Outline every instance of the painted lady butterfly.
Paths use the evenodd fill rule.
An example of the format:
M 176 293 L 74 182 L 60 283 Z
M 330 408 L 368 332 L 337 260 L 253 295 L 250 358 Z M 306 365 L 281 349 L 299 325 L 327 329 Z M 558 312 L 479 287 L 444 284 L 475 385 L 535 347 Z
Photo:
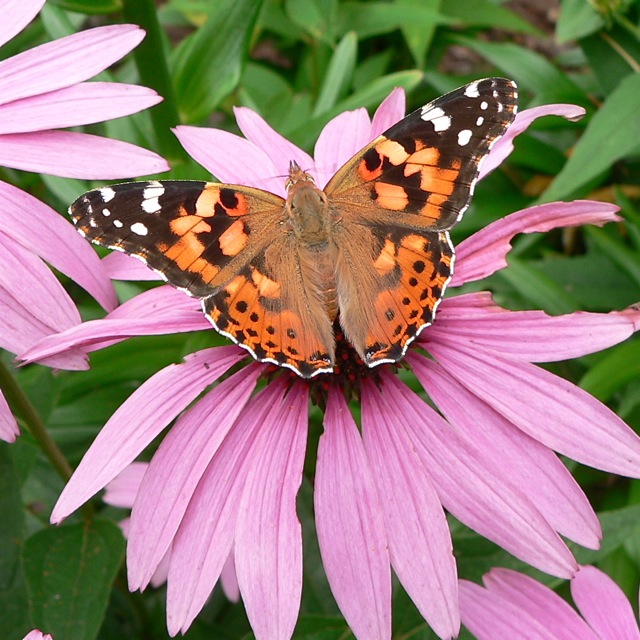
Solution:
M 517 98 L 516 85 L 507 79 L 491 78 L 471 83 L 437 99 L 408 115 L 350 159 L 321 191 L 295 162 L 291 162 L 287 200 L 257 188 L 197 181 L 156 181 L 121 184 L 86 192 L 69 209 L 78 231 L 93 242 L 140 258 L 174 286 L 201 300 L 203 310 L 215 328 L 251 353 L 258 360 L 288 367 L 305 379 L 334 370 L 336 317 L 349 343 L 369 367 L 399 361 L 420 331 L 433 322 L 435 312 L 453 272 L 454 251 L 448 231 L 459 221 L 469 204 L 482 160 L 514 119 Z

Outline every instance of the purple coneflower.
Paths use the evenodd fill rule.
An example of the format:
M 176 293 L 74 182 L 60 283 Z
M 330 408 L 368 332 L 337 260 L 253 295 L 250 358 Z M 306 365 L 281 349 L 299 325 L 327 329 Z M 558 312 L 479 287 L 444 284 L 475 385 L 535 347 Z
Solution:
M 82 133 L 57 130 L 125 116 L 155 105 L 161 98 L 152 90 L 132 85 L 84 81 L 109 67 L 136 46 L 144 36 L 144 31 L 133 25 L 118 25 L 91 29 L 41 45 L 0 62 L 0 166 L 67 177 L 91 179 L 108 179 L 154 173 L 168 169 L 166 162 L 154 153 L 124 142 Z M 95 253 L 79 240 L 71 224 L 48 206 L 12 185 L 0 181 L 0 347 L 15 353 L 23 351 L 45 336 L 65 330 L 82 321 L 76 307 L 45 263 L 50 264 L 85 288 L 108 311 L 118 303 L 108 274 Z M 26 27 L 42 8 L 45 0 L 24 0 L 20 2 L 0 2 L 0 45 L 4 44 Z M 0 439 L 13 441 L 18 433 L 17 423 L 0 391 Z M 75 369 L 87 368 L 82 350 L 73 350 L 42 362 L 58 368 Z
M 310 397 L 324 408 L 324 433 L 320 438 L 315 480 L 315 519 L 324 568 L 336 601 L 356 637 L 363 640 L 391 637 L 391 568 L 439 638 L 453 638 L 459 630 L 458 583 L 445 511 L 531 565 L 556 576 L 570 578 L 579 567 L 560 535 L 587 547 L 598 548 L 601 526 L 582 491 L 554 451 L 589 465 L 623 475 L 640 476 L 640 440 L 612 411 L 576 386 L 531 363 L 564 360 L 606 348 L 627 338 L 640 326 L 640 312 L 632 309 L 608 314 L 578 313 L 553 318 L 540 311 L 509 311 L 496 305 L 488 293 L 470 293 L 443 300 L 435 323 L 416 340 L 401 367 L 385 365 L 369 370 L 348 359 L 340 372 L 303 381 L 290 372 L 250 361 L 245 351 L 233 345 L 202 350 L 152 376 L 115 412 L 90 448 L 55 506 L 51 521 L 59 523 L 127 467 L 163 429 L 175 419 L 145 473 L 132 511 L 128 548 L 129 588 L 144 588 L 171 547 L 167 597 L 168 627 L 172 635 L 187 629 L 204 604 L 232 553 L 240 590 L 256 638 L 291 638 L 299 611 L 302 582 L 302 540 L 296 505 L 306 447 Z M 284 180 L 291 159 L 312 172 L 320 188 L 347 158 L 404 115 L 404 94 L 396 89 L 370 120 L 364 109 L 341 114 L 325 127 L 316 145 L 315 160 L 276 133 L 255 112 L 241 107 L 235 114 L 246 139 L 218 130 L 179 126 L 176 133 L 188 152 L 219 178 L 284 193 Z M 22 356 L 31 361 L 81 347 L 90 351 L 134 335 L 210 329 L 196 301 L 164 285 L 136 296 L 101 320 L 91 321 L 46 339 Z M 495 222 L 459 245 L 453 286 L 481 279 L 505 266 L 513 235 L 617 220 L 615 205 L 579 200 L 531 207 Z M 149 277 L 144 266 L 119 254 L 108 258 L 113 277 Z M 532 115 L 525 110 L 492 153 L 494 165 L 510 152 L 510 139 Z M 539 108 L 533 115 L 579 116 L 582 110 L 564 104 Z M 357 402 L 362 410 L 358 425 L 347 402 Z M 413 389 L 421 385 L 438 410 Z
M 460 581 L 460 601 L 463 624 L 480 640 L 511 640 L 515 638 L 525 638 L 529 640 L 640 640 L 640 631 L 630 602 L 617 584 L 607 575 L 594 566 L 581 566 L 571 582 L 571 595 L 580 615 L 563 599 L 551 589 L 530 577 L 509 569 L 493 569 L 483 577 L 484 587 L 465 580 Z

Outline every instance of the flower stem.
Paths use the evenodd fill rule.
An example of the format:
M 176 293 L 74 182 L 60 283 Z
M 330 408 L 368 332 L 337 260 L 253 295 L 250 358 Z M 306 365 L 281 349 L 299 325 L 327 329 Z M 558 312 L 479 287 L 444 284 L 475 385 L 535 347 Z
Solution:
M 188 156 L 170 129 L 180 123 L 176 99 L 166 59 L 162 30 L 157 18 L 157 12 L 154 0 L 123 0 L 123 16 L 125 20 L 141 27 L 146 31 L 146 36 L 139 46 L 133 52 L 141 83 L 153 89 L 165 99 L 148 111 L 152 120 L 158 147 L 157 151 L 172 163 L 186 161 Z
M 13 411 L 21 418 L 38 444 L 53 466 L 58 472 L 65 482 L 69 480 L 73 471 L 66 459 L 48 432 L 42 420 L 29 399 L 4 363 L 0 360 L 0 387 Z

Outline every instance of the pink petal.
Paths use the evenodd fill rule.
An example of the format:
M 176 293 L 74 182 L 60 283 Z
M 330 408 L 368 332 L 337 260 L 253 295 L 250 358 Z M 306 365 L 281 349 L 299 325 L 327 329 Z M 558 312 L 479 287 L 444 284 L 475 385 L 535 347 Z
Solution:
M 419 341 L 424 345 L 434 342 L 455 345 L 461 341 L 494 351 L 510 358 L 532 362 L 550 362 L 579 357 L 605 349 L 623 341 L 640 328 L 640 309 L 630 308 L 622 312 L 612 312 L 607 314 L 580 312 L 558 316 L 550 316 L 542 311 L 510 311 L 495 304 L 490 293 L 481 292 L 461 295 L 445 299 L 439 308 L 437 322 L 420 336 Z
M 0 105 L 0 134 L 22 133 L 83 125 L 117 118 L 141 111 L 160 102 L 162 98 L 151 89 L 119 83 L 92 82 L 74 85 L 48 93 L 25 98 Z
M 205 603 L 218 579 L 232 548 L 239 508 L 247 476 L 251 467 L 256 461 L 252 453 L 252 445 L 259 432 L 278 410 L 285 392 L 285 386 L 277 381 L 268 385 L 254 397 L 240 415 L 207 468 L 192 496 L 174 542 L 167 585 L 167 625 L 171 635 L 186 631 Z
M 571 584 L 571 594 L 576 605 L 585 619 L 601 640 L 636 640 L 640 639 L 640 633 L 632 607 L 622 590 L 610 577 L 595 567 L 589 566 L 582 566 Z
M 225 563 L 220 576 L 220 582 L 226 597 L 232 602 L 237 603 L 240 599 L 240 594 L 233 552 L 231 552 L 228 557 Z
M 281 196 L 286 196 L 285 184 L 286 178 L 289 174 L 288 167 L 284 173 L 262 149 L 246 139 L 222 130 L 189 126 L 178 126 L 173 130 L 180 142 L 189 154 L 221 181 L 225 183 L 239 184 L 264 189 Z
M 117 303 L 116 295 L 107 273 L 94 250 L 75 230 L 72 224 L 67 221 L 52 209 L 29 194 L 7 183 L 0 182 L 0 228 L 22 245 L 42 258 L 58 270 L 72 279 L 88 292 L 107 310 L 113 309 Z M 33 233 L 34 228 L 40 229 L 40 233 Z
M 555 228 L 591 224 L 601 225 L 607 222 L 621 220 L 615 213 L 620 208 L 613 204 L 584 200 L 579 200 L 569 203 L 557 202 L 534 206 L 511 214 L 490 224 L 462 242 L 457 248 L 455 271 L 451 286 L 457 286 L 484 278 L 507 266 L 505 257 L 512 247 L 511 240 L 517 233 L 545 232 Z
M 516 639 L 537 640 L 557 640 L 556 636 L 541 623 L 517 606 L 506 599 L 496 595 L 476 584 L 462 579 L 459 583 L 461 616 L 463 623 L 471 632 L 477 640 L 512 640 Z M 589 640 L 586 638 L 576 637 L 575 640 Z
M 315 163 L 315 175 L 318 188 L 323 188 L 339 168 L 371 141 L 370 133 L 371 125 L 369 117 L 366 110 L 364 108 L 341 113 L 326 124 L 319 136 L 314 149 Z
M 444 420 L 429 406 L 393 376 L 385 373 L 383 379 L 386 402 L 384 417 L 389 429 L 405 429 L 423 465 L 427 468 L 443 505 L 459 520 L 485 537 L 489 538 L 520 559 L 548 573 L 562 577 L 571 577 L 576 567 L 575 560 L 565 545 L 533 503 L 509 478 L 518 471 L 497 451 L 478 446 Z
M 170 547 L 192 496 L 209 463 L 247 402 L 254 388 L 261 369 L 257 364 L 238 372 L 217 386 L 205 395 L 179 419 L 167 435 L 155 454 L 138 492 L 138 499 L 132 512 L 128 552 L 128 572 L 130 589 L 144 589 L 151 579 L 159 563 Z
M 152 270 L 140 260 L 126 254 L 117 251 L 113 251 L 102 259 L 102 263 L 110 279 L 118 280 L 127 280 L 156 281 L 161 280 L 160 274 Z
M 416 355 L 410 359 L 414 372 L 429 395 L 448 422 L 466 434 L 467 438 L 488 451 L 493 448 L 516 471 L 510 475 L 511 480 L 531 499 L 541 513 L 558 532 L 586 547 L 598 549 L 601 537 L 601 529 L 597 518 L 586 497 L 567 469 L 551 450 L 520 431 L 452 378 L 435 362 Z
M 297 162 L 303 170 L 312 170 L 314 166 L 313 158 L 277 132 L 257 113 L 246 107 L 235 107 L 234 112 L 238 126 L 243 134 L 248 140 L 261 149 L 268 155 L 275 166 L 278 175 L 286 177 L 289 175 L 289 165 L 292 160 Z
M 553 633 L 553 638 L 559 640 L 599 640 L 594 633 L 570 605 L 551 589 L 530 577 L 512 570 L 500 568 L 495 568 L 483 576 L 483 582 L 490 593 L 498 598 L 503 598 L 510 603 L 515 605 L 534 619 L 538 621 Z
M 326 575 L 337 603 L 353 633 L 360 640 L 373 640 L 391 638 L 391 576 L 383 516 L 374 480 L 356 426 L 340 391 L 332 387 L 324 419 L 324 432 L 320 439 L 318 447 L 314 500 L 318 540 Z
M 38 14 L 46 0 L 3 0 L 0 9 L 0 46 L 5 44 L 24 29 Z
M 22 640 L 54 640 L 50 634 L 44 634 L 40 631 L 36 629 L 28 633 Z
M 570 121 L 575 122 L 582 118 L 586 112 L 584 108 L 570 104 L 549 104 L 528 109 L 518 113 L 504 136 L 498 140 L 491 150 L 489 155 L 481 165 L 479 179 L 484 177 L 502 163 L 513 151 L 513 140 L 530 126 L 532 122 L 541 117 L 549 115 L 560 116 Z
M 117 507 L 126 508 L 130 509 L 133 505 L 143 478 L 149 464 L 142 462 L 134 462 L 127 467 L 111 481 L 106 485 L 104 494 L 102 498 L 105 503 Z
M 0 166 L 72 178 L 91 179 L 116 179 L 153 174 L 165 171 L 170 168 L 167 162 L 157 154 L 132 144 L 95 135 L 66 131 L 53 130 L 18 134 L 7 134 L 0 137 Z
M 640 438 L 615 414 L 599 401 L 571 383 L 534 365 L 506 359 L 488 351 L 468 350 L 461 346 L 455 348 L 438 343 L 431 343 L 428 349 L 446 370 L 462 384 L 517 427 L 545 445 L 584 464 L 621 475 L 640 478 Z
M 249 621 L 257 640 L 288 640 L 292 637 L 299 611 L 302 587 L 302 537 L 301 526 L 296 513 L 296 497 L 301 484 L 306 443 L 308 403 L 308 389 L 301 382 L 294 386 L 286 397 L 278 415 L 265 422 L 253 446 L 254 463 L 248 473 L 239 512 L 236 530 L 235 559 L 238 582 Z
M 380 504 L 385 520 L 391 563 L 400 581 L 424 617 L 440 638 L 457 638 L 460 625 L 458 602 L 456 566 L 448 524 L 441 504 L 428 473 L 416 453 L 405 431 L 390 428 L 383 418 L 385 398 L 375 385 L 367 384 L 363 386 L 362 407 L 362 429 L 365 448 L 375 479 L 380 497 Z
M 404 117 L 406 108 L 406 95 L 404 89 L 400 87 L 396 87 L 391 92 L 382 102 L 374 114 L 371 124 L 370 142 L 398 122 Z
M 10 443 L 15 442 L 16 438 L 19 434 L 19 429 L 17 423 L 3 394 L 0 391 L 0 440 L 2 440 Z
M 123 470 L 192 400 L 242 357 L 234 347 L 220 347 L 204 350 L 187 356 L 182 364 L 170 365 L 142 384 L 113 415 L 100 432 L 84 457 L 60 496 L 51 515 L 51 522 L 57 524 L 90 498 Z
M 4 104 L 22 98 L 42 94 L 66 87 L 88 79 L 107 68 L 137 46 L 144 36 L 144 31 L 136 25 L 107 25 L 106 26 L 89 29 L 38 46 L 0 62 L 0 103 Z

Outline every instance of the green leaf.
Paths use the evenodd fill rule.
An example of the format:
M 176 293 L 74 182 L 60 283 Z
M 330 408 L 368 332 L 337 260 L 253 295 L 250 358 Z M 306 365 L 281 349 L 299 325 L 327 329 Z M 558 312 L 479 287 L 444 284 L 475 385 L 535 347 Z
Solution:
M 597 31 L 603 27 L 604 23 L 600 16 L 592 7 L 590 3 L 583 0 L 563 0 L 560 11 L 556 28 L 556 40 L 561 44 L 582 38 Z
M 300 28 L 312 36 L 316 40 L 323 41 L 329 44 L 333 42 L 334 37 L 330 30 L 330 25 L 334 24 L 334 17 L 336 9 L 336 0 L 286 0 L 285 8 L 286 14 L 290 20 Z
M 353 77 L 357 54 L 357 38 L 355 33 L 351 31 L 344 36 L 336 48 L 328 66 L 312 116 L 316 117 L 335 106 L 337 100 L 343 93 Z
M 23 636 L 30 628 L 27 594 L 20 563 L 20 554 L 25 532 L 25 526 L 19 479 L 13 457 L 12 445 L 0 441 L 0 512 L 2 516 L 2 526 L 0 526 L 0 613 L 0 638 L 18 638 Z
M 427 52 L 430 46 L 436 30 L 436 23 L 426 26 L 419 24 L 405 23 L 401 27 L 404 38 L 418 68 L 423 68 L 425 65 L 425 60 Z M 441 4 L 441 0 L 395 0 L 395 5 L 415 8 L 420 7 L 435 14 L 440 12 Z
M 69 11 L 91 15 L 108 14 L 116 13 L 120 11 L 123 4 L 122 0 L 52 0 L 52 4 L 56 5 L 62 9 Z
M 537 35 L 542 35 L 539 29 L 516 14 L 491 0 L 448 0 L 442 4 L 442 12 L 466 25 L 481 26 Z
M 593 116 L 563 169 L 543 195 L 543 201 L 563 200 L 579 191 L 582 186 L 599 174 L 607 170 L 614 162 L 640 150 L 640 74 L 633 74 L 626 78 L 607 99 L 600 110 Z
M 189 37 L 184 39 L 175 52 L 173 62 L 173 75 L 179 110 L 184 122 L 195 122 L 204 119 L 216 108 L 219 103 L 235 89 L 240 79 L 249 42 L 258 13 L 262 4 L 262 0 L 220 0 L 212 4 L 212 9 L 205 24 Z
M 640 262 L 638 252 L 630 249 L 622 242 L 608 233 L 603 229 L 598 228 L 594 226 L 589 226 L 585 228 L 585 232 L 600 250 L 603 253 L 608 256 L 611 261 L 615 263 L 631 278 L 635 281 L 640 289 Z
M 616 392 L 626 385 L 640 379 L 640 340 L 633 339 L 609 349 L 607 354 L 584 375 L 579 386 L 604 402 L 608 401 Z
M 110 521 L 95 521 L 90 524 L 81 524 L 44 529 L 30 537 L 25 543 L 23 557 L 25 572 L 33 614 L 34 624 L 52 634 L 54 638 L 63 638 L 67 640 L 91 640 L 97 637 L 108 603 L 111 586 L 121 564 L 124 554 L 124 538 L 118 526 Z

